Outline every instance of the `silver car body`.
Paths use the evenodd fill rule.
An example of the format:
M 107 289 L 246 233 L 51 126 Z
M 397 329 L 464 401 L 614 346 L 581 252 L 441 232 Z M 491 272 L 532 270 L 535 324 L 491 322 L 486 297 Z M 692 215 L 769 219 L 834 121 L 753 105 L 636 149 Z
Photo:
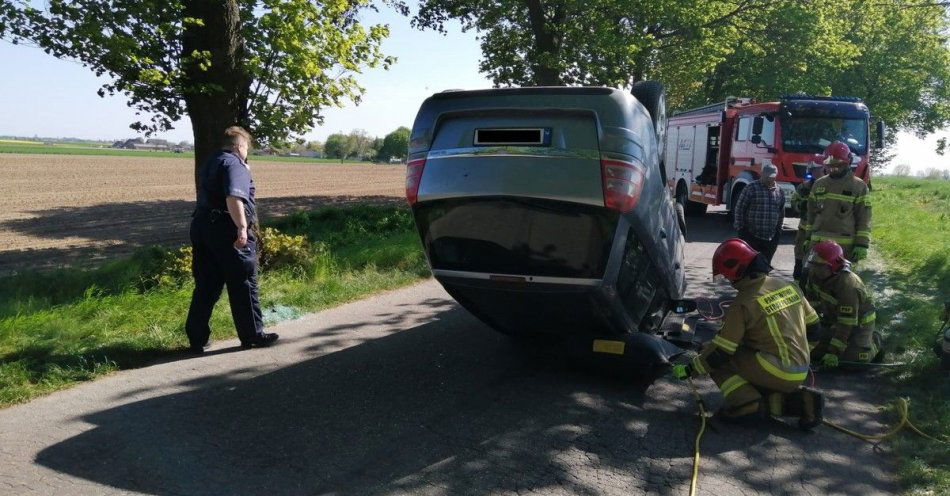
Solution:
M 409 163 L 423 164 L 412 208 L 433 274 L 463 306 L 494 328 L 510 334 L 612 336 L 657 330 L 672 300 L 681 298 L 684 290 L 683 239 L 673 201 L 668 193 L 656 135 L 648 111 L 630 93 L 610 88 L 539 87 L 445 92 L 428 97 L 418 112 L 410 138 Z M 604 160 L 635 164 L 642 172 L 638 201 L 632 210 L 623 212 L 605 206 Z

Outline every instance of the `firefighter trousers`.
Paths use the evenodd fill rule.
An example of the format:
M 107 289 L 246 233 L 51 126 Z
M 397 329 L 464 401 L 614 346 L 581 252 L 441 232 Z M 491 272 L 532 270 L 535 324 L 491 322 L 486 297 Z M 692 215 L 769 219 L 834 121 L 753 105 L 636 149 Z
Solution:
M 724 398 L 724 410 L 727 414 L 739 412 L 745 406 L 762 400 L 761 390 L 788 393 L 794 392 L 804 381 L 807 376 L 807 364 L 784 370 L 767 357 L 764 353 L 740 347 L 725 364 L 718 368 L 714 368 L 708 373 L 720 389 Z

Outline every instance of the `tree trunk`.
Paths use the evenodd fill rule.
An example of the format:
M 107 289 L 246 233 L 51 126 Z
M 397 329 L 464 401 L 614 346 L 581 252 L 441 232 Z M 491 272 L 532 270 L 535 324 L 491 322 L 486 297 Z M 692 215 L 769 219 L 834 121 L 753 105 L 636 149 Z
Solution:
M 536 57 L 531 63 L 534 76 L 534 83 L 543 86 L 562 86 L 562 80 L 558 69 L 549 65 L 551 61 L 557 59 L 557 47 L 555 39 L 545 22 L 543 7 L 540 0 L 525 0 L 534 37 Z
M 190 86 L 184 90 L 184 98 L 193 129 L 195 152 L 195 184 L 197 193 L 199 171 L 204 163 L 220 145 L 224 130 L 231 125 L 247 125 L 247 104 L 250 88 L 250 79 L 243 68 L 244 42 L 241 32 L 241 19 L 237 0 L 188 0 L 184 6 L 184 16 L 203 20 L 204 26 L 188 25 L 183 33 L 182 42 L 183 54 L 208 51 L 211 55 L 211 66 L 206 70 L 202 70 L 197 62 L 183 64 Z

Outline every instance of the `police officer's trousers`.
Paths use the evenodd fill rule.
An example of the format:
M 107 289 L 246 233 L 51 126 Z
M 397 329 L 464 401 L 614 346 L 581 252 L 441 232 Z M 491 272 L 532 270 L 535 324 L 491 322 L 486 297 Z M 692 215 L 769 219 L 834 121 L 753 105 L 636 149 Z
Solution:
M 236 236 L 236 227 L 226 212 L 199 210 L 192 220 L 190 234 L 193 250 L 192 268 L 195 284 L 191 303 L 185 326 L 191 346 L 200 347 L 207 343 L 210 335 L 209 322 L 213 308 L 221 294 L 223 287 L 227 288 L 232 317 L 241 343 L 248 343 L 263 333 L 264 328 L 258 293 L 257 239 L 249 232 L 247 245 L 241 250 L 233 246 Z
M 758 388 L 783 393 L 794 392 L 807 376 L 807 364 L 799 367 L 788 367 L 786 371 L 766 354 L 741 347 L 731 356 L 729 361 L 709 371 L 711 377 L 720 389 L 723 395 L 726 412 L 739 409 L 763 398 Z

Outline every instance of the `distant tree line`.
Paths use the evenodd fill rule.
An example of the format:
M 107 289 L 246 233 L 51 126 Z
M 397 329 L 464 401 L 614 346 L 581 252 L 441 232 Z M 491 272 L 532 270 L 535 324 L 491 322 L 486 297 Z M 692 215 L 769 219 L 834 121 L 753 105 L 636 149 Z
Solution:
M 328 136 L 325 142 L 315 141 L 298 141 L 290 143 L 278 143 L 270 148 L 278 154 L 314 154 L 321 157 L 345 160 L 358 160 L 387 162 L 394 159 L 402 161 L 406 159 L 410 129 L 406 127 L 400 127 L 381 138 L 369 136 L 365 130 L 355 129 L 347 133 L 335 133 Z
M 950 169 L 943 169 L 935 167 L 930 167 L 916 171 L 916 176 L 921 178 L 950 180 Z M 912 171 L 910 165 L 901 163 L 895 166 L 891 174 L 895 176 L 904 177 L 910 176 Z
M 917 176 L 928 179 L 937 179 L 950 180 L 950 169 L 942 169 L 934 167 L 930 167 L 923 170 L 917 171 Z

